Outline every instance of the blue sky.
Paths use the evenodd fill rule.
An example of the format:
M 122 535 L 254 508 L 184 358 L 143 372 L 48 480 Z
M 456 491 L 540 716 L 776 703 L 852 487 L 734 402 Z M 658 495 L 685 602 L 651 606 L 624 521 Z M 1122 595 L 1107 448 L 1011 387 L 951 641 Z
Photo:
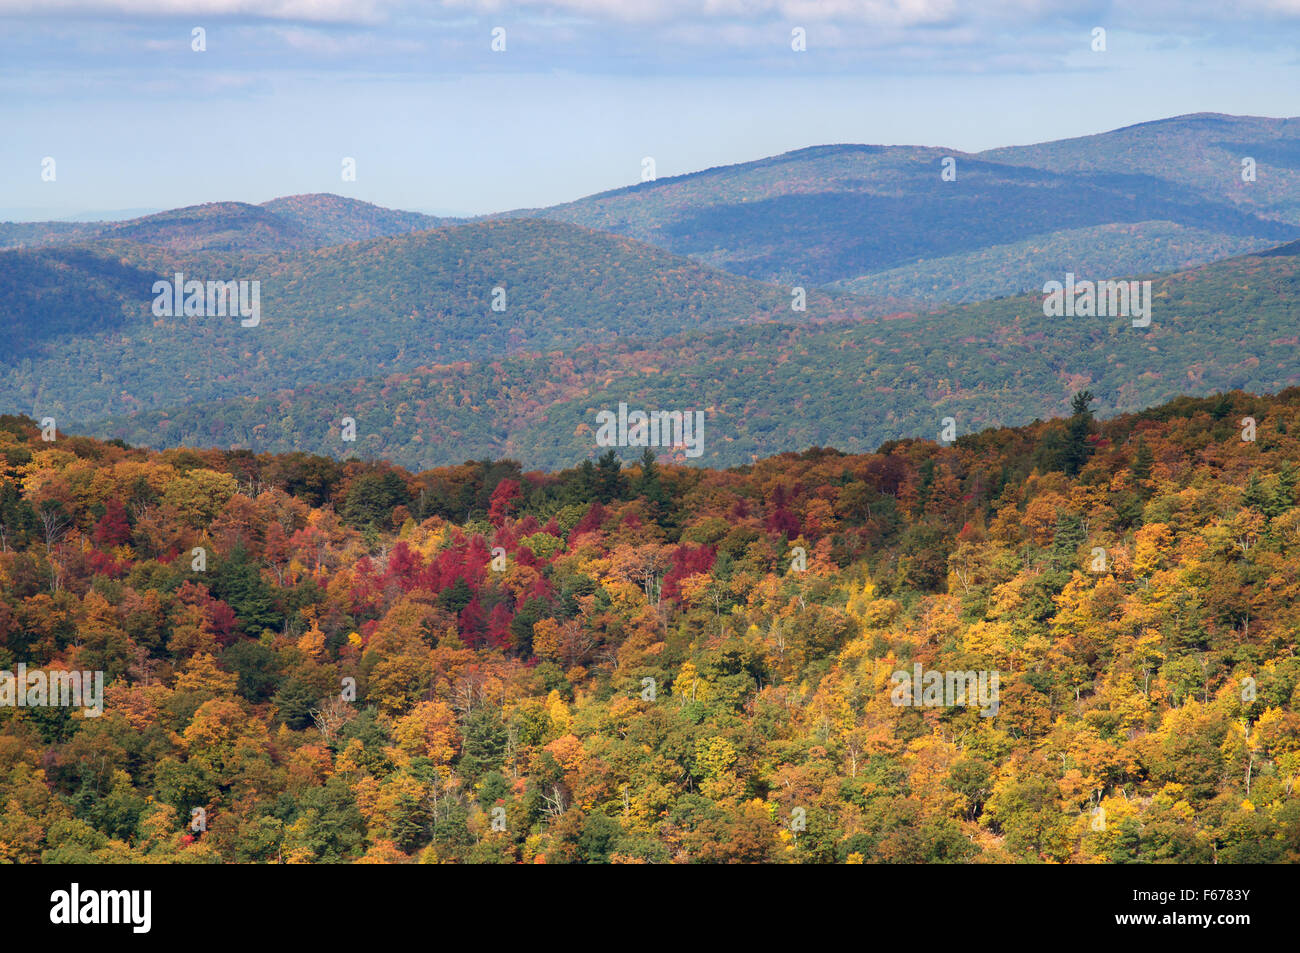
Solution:
M 453 214 L 475 214 L 554 203 L 639 181 L 642 156 L 654 156 L 660 177 L 831 142 L 914 143 L 968 150 L 1081 135 L 1183 113 L 1205 111 L 1272 116 L 1300 116 L 1300 0 L 1112 4 L 1050 0 L 960 3 L 949 0 L 669 0 L 660 4 L 615 0 L 392 2 L 384 0 L 0 0 L 0 218 L 62 217 L 93 211 L 172 207 L 219 200 L 262 201 L 289 193 L 332 191 L 389 206 Z M 344 156 L 357 159 L 357 181 L 340 180 Z M 1093 27 L 1106 28 L 1106 53 L 1091 51 Z M 490 50 L 493 27 L 505 28 L 506 51 Z M 806 30 L 807 51 L 791 50 L 791 30 Z M 41 161 L 56 159 L 56 181 L 41 181 Z M 206 52 L 191 50 L 193 28 L 206 30 Z

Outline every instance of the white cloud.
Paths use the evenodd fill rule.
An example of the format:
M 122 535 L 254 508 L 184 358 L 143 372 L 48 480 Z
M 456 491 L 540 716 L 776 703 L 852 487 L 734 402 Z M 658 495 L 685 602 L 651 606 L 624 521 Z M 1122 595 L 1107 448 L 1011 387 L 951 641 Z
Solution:
M 205 17 L 225 17 L 335 23 L 375 23 L 385 19 L 387 9 L 396 5 L 390 0 L 0 0 L 0 15 L 63 17 L 69 14 L 106 15 L 124 19 L 171 18 L 195 20 Z
M 1158 28 L 1160 24 L 1199 20 L 1214 22 L 1253 14 L 1300 17 L 1300 0 L 1242 0 L 1230 5 L 1217 0 L 1148 0 L 1140 5 L 1114 0 L 982 0 L 977 4 L 955 0 L 662 0 L 646 2 L 635 0 L 440 0 L 445 9 L 499 15 L 528 12 L 552 12 L 618 22 L 663 22 L 688 19 L 728 19 L 743 22 L 778 19 L 791 22 L 834 22 L 899 27 L 950 24 L 961 21 L 1038 24 L 1054 21 L 1094 18 L 1121 19 Z
M 1122 22 L 1134 29 L 1156 31 L 1197 22 L 1240 21 L 1244 18 L 1289 19 L 1300 18 L 1300 0 L 1239 0 L 1231 5 L 1218 0 L 1146 0 L 1140 5 L 1114 0 L 982 0 L 977 4 L 951 0 L 75 0 L 0 0 L 0 15 L 51 18 L 79 14 L 125 19 L 226 17 L 311 23 L 378 24 L 406 17 L 427 19 L 432 12 L 497 16 L 556 16 L 612 23 L 689 25 L 690 21 L 730 21 L 741 25 L 777 21 L 795 24 L 833 23 L 884 28 L 924 28 L 970 23 L 1031 26 L 1093 19 L 1099 22 Z

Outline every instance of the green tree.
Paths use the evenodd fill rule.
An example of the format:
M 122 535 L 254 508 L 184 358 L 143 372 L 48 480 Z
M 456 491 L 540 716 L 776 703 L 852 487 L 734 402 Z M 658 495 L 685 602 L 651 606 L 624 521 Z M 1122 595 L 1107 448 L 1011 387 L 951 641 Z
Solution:
M 211 590 L 214 595 L 227 603 L 236 614 L 244 631 L 251 635 L 259 634 L 263 629 L 279 627 L 283 617 L 277 608 L 274 591 L 263 578 L 258 566 L 244 548 L 238 547 L 227 556 L 217 561 L 212 576 Z
M 341 511 L 344 521 L 359 528 L 374 525 L 385 528 L 389 527 L 393 510 L 399 506 L 409 506 L 412 502 L 406 484 L 394 470 L 386 470 L 381 473 L 372 473 L 359 477 L 349 489 Z
M 607 452 L 600 456 L 596 463 L 596 491 L 600 502 L 606 504 L 616 500 L 625 498 L 628 488 L 626 476 L 622 473 L 622 464 L 615 450 L 611 447 Z

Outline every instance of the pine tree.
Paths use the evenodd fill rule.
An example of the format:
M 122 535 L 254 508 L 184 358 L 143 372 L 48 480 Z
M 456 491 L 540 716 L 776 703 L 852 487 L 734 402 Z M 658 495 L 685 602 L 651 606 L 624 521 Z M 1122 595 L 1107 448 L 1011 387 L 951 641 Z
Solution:
M 595 465 L 590 459 L 585 459 L 569 474 L 565 474 L 566 480 L 562 491 L 562 495 L 566 502 L 587 504 L 597 499 L 597 477 Z
M 661 481 L 654 452 L 649 448 L 645 448 L 640 460 L 641 474 L 636 484 L 636 493 L 647 502 L 650 515 L 657 523 L 663 524 L 669 508 L 669 497 Z
M 1285 461 L 1282 466 L 1266 507 L 1266 513 L 1271 519 L 1280 516 L 1295 505 L 1295 491 L 1297 483 L 1300 478 L 1300 472 L 1292 461 Z
M 1242 506 L 1251 509 L 1264 513 L 1268 508 L 1270 496 L 1259 477 L 1257 471 L 1252 471 L 1243 492 Z
M 1150 479 L 1154 457 L 1152 451 L 1140 436 L 1137 441 L 1134 457 L 1130 465 L 1130 471 L 1134 479 L 1138 481 L 1145 481 Z
M 1091 453 L 1091 448 L 1087 442 L 1092 429 L 1093 417 L 1089 405 L 1095 398 L 1091 392 L 1085 390 L 1075 394 L 1071 402 L 1072 416 L 1067 427 L 1063 464 L 1063 471 L 1070 476 L 1075 476 L 1081 471 Z
M 596 485 L 598 498 L 603 504 L 626 497 L 627 481 L 622 472 L 622 464 L 615 450 L 611 448 L 596 461 Z
M 263 629 L 277 627 L 283 618 L 276 608 L 272 590 L 263 579 L 257 565 L 246 550 L 241 547 L 236 549 L 216 567 L 211 588 L 214 595 L 230 606 L 238 618 L 245 633 L 249 635 L 259 635 Z

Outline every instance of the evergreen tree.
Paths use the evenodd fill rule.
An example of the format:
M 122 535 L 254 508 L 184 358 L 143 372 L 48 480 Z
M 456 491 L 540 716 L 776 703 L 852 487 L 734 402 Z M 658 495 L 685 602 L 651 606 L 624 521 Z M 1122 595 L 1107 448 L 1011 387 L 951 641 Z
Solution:
M 606 504 L 626 497 L 628 487 L 626 477 L 622 471 L 622 464 L 615 450 L 612 448 L 598 458 L 596 465 L 596 484 L 598 500 Z
M 564 497 L 569 503 L 589 503 L 598 498 L 598 479 L 595 464 L 589 459 L 584 459 L 581 463 L 572 473 L 565 486 Z
M 1068 571 L 1076 567 L 1078 549 L 1087 539 L 1080 516 L 1073 513 L 1062 513 L 1058 518 L 1051 547 L 1051 558 L 1053 570 Z
M 358 478 L 349 490 L 341 512 L 343 519 L 350 524 L 359 528 L 372 525 L 388 528 L 393 510 L 400 505 L 410 505 L 411 499 L 405 483 L 396 472 L 390 470 L 382 473 L 371 473 Z
M 497 709 L 489 705 L 474 710 L 465 718 L 462 727 L 462 753 L 459 765 L 460 772 L 464 777 L 476 779 L 487 770 L 500 767 L 508 738 L 507 729 Z
M 1266 513 L 1271 519 L 1280 516 L 1295 505 L 1295 490 L 1300 474 L 1295 464 L 1290 461 L 1285 461 L 1282 466 L 1267 504 Z
M 1270 496 L 1256 471 L 1252 471 L 1243 490 L 1242 506 L 1248 508 L 1256 510 L 1262 513 L 1267 512 Z
M 1084 390 L 1075 394 L 1071 402 L 1072 415 L 1067 426 L 1065 452 L 1063 462 L 1063 471 L 1070 476 L 1075 476 L 1081 471 L 1091 453 L 1091 447 L 1086 443 L 1092 431 L 1093 417 L 1089 404 L 1094 400 L 1094 395 L 1089 391 Z
M 1134 479 L 1140 481 L 1145 481 L 1150 479 L 1154 457 L 1149 447 L 1140 436 L 1136 443 L 1135 454 L 1129 468 Z
M 262 577 L 259 569 L 246 550 L 240 546 L 219 562 L 214 569 L 211 590 L 214 595 L 229 605 L 238 618 L 246 635 L 259 635 L 264 628 L 277 628 L 283 619 L 276 607 L 273 591 Z
M 533 598 L 525 601 L 510 623 L 510 627 L 512 647 L 519 657 L 524 658 L 531 656 L 533 649 L 534 624 L 546 614 L 546 604 L 542 599 Z
M 21 497 L 17 485 L 10 481 L 4 481 L 0 486 L 0 551 L 23 547 L 38 533 L 38 519 L 32 507 Z
M 437 604 L 442 608 L 457 614 L 473 601 L 474 593 L 472 589 L 463 577 L 457 577 L 455 581 L 440 593 L 436 600 Z
M 649 448 L 645 448 L 640 460 L 641 474 L 636 484 L 635 492 L 647 502 L 651 516 L 658 523 L 663 524 L 669 508 L 669 497 L 661 481 L 654 452 Z

